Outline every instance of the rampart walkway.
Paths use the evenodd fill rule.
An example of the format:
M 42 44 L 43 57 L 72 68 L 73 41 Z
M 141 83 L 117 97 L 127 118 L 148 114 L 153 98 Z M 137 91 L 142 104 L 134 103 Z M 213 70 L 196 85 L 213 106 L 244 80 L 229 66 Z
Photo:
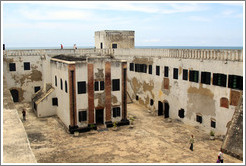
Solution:
M 3 129 L 2 127 L 3 135 L 3 142 L 2 146 L 3 150 L 3 157 L 1 163 L 35 163 L 37 162 L 33 153 L 30 147 L 30 144 L 25 131 L 23 124 L 20 119 L 16 109 L 12 100 L 11 95 L 9 91 L 6 86 L 6 82 L 4 80 L 3 87 L 3 119 Z

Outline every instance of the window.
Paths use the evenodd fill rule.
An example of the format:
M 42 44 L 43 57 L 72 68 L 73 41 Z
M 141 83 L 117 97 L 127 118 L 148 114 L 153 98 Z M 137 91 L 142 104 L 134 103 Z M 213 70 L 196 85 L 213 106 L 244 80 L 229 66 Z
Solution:
M 35 88 L 34 86 L 34 93 L 35 93 L 40 90 L 40 86 L 36 86 Z
M 211 79 L 211 73 L 209 72 L 201 72 L 201 83 L 210 85 Z
M 130 63 L 130 71 L 134 71 L 134 63 Z
M 152 106 L 154 103 L 153 99 L 150 99 L 150 105 Z
M 117 48 L 117 44 L 112 44 L 112 48 Z
M 67 81 L 65 81 L 65 91 L 67 94 Z
M 100 81 L 100 90 L 104 90 L 104 81 Z
M 183 69 L 183 80 L 188 80 L 188 70 L 187 69 Z
M 77 82 L 78 90 L 78 94 L 82 94 L 86 93 L 86 82 L 84 81 L 82 82 Z
M 216 128 L 216 122 L 213 120 L 211 120 L 211 127 Z
M 199 76 L 199 71 L 191 70 L 189 72 L 189 81 L 192 82 L 197 82 L 198 84 Z
M 213 85 L 222 86 L 222 87 L 226 87 L 227 81 L 227 75 L 218 73 L 213 73 Z
M 114 107 L 113 110 L 113 117 L 120 117 L 120 107 Z
M 113 79 L 112 82 L 112 86 L 113 84 L 112 89 L 114 91 L 119 91 L 120 89 L 120 79 Z
M 30 70 L 30 62 L 24 62 L 24 70 Z
M 178 113 L 178 115 L 180 118 L 184 118 L 184 111 L 185 113 L 184 109 L 180 109 Z
M 55 85 L 57 88 L 57 76 L 55 76 Z
M 173 79 L 178 79 L 178 68 L 174 68 L 173 71 Z
M 229 75 L 228 86 L 229 88 L 243 90 L 243 77 L 241 76 L 233 75 Z
M 86 121 L 87 121 L 87 111 L 79 111 L 79 122 Z
M 9 63 L 9 71 L 16 71 L 16 64 L 14 63 Z
M 166 66 L 164 68 L 164 76 L 167 77 L 168 77 L 169 72 L 169 68 L 170 67 Z
M 60 80 L 60 87 L 62 91 L 63 89 L 63 83 L 61 78 Z
M 196 115 L 196 120 L 197 122 L 202 123 L 202 116 L 198 115 Z
M 94 83 L 94 91 L 99 91 L 99 83 L 100 82 L 96 81 Z
M 152 74 L 152 65 L 149 65 L 149 74 Z
M 145 64 L 135 64 L 135 72 L 138 72 L 147 73 L 147 65 Z
M 100 43 L 100 48 L 103 49 L 103 43 Z
M 159 77 L 160 73 L 160 66 L 156 66 L 156 75 L 158 75 Z
M 58 99 L 56 98 L 52 98 L 52 105 L 54 106 L 58 106 Z

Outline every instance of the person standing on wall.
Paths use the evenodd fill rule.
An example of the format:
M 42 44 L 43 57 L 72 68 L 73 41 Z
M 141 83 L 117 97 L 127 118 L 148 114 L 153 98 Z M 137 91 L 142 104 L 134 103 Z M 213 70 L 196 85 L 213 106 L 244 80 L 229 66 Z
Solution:
M 190 140 L 190 150 L 193 151 L 193 147 L 194 141 L 193 135 L 191 135 Z
M 63 49 L 63 45 L 61 43 L 61 49 Z
M 22 112 L 23 117 L 23 121 L 26 121 L 26 112 L 24 108 Z
M 221 147 L 219 154 L 218 155 L 220 158 L 220 162 L 223 163 L 223 152 Z
M 77 47 L 75 43 L 73 48 L 76 49 L 77 49 Z

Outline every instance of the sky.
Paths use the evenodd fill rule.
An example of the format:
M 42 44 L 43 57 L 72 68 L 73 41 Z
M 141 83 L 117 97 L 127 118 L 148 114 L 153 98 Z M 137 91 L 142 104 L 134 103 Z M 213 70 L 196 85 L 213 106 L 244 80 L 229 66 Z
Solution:
M 48 1 L 14 2 L 5 2 L 1 1 L 2 13 L 2 39 L 6 47 L 59 47 L 61 43 L 66 47 L 75 44 L 86 47 L 95 45 L 94 35 L 95 31 L 106 30 L 131 30 L 135 31 L 135 46 L 243 46 L 244 34 L 243 10 L 244 2 L 241 1 L 228 3 L 228 1 L 212 3 L 212 1 L 200 3 L 198 2 L 179 2 L 155 1 L 140 1 L 136 2 L 128 1 L 60 1 L 46 2 Z

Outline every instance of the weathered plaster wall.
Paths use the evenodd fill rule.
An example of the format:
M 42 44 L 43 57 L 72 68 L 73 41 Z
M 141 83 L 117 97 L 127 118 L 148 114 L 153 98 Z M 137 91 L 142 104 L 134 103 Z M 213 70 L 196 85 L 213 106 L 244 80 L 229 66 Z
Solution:
M 55 89 L 55 93 L 58 100 L 57 113 L 58 116 L 68 128 L 70 124 L 70 119 L 69 94 L 69 90 L 68 71 L 68 65 L 64 63 L 51 61 L 51 67 L 50 65 L 51 71 L 52 87 L 56 88 Z M 67 94 L 65 91 L 65 81 L 67 81 Z M 61 89 L 61 86 L 60 79 L 62 79 L 63 87 L 62 91 Z M 57 78 L 57 87 L 55 84 L 55 75 Z
M 88 109 L 88 78 L 87 63 L 83 62 L 81 63 L 77 63 L 75 67 L 76 67 L 76 81 L 75 79 L 76 84 L 76 97 L 77 103 L 76 101 L 77 107 L 77 115 L 79 115 L 78 112 L 84 110 L 82 111 L 86 110 L 87 112 L 87 122 L 79 122 L 79 116 L 77 116 L 78 127 L 83 127 L 88 125 L 89 116 Z M 80 81 L 85 81 L 86 83 L 86 93 L 80 94 L 77 93 L 78 91 L 78 86 L 77 82 L 82 82 Z
M 39 117 L 43 117 L 52 116 L 57 114 L 57 106 L 53 106 L 52 103 L 52 98 L 55 98 L 56 96 L 55 92 L 53 91 L 52 93 L 47 96 L 44 100 L 37 105 L 37 116 Z
M 10 56 L 4 56 L 3 59 L 3 74 L 5 75 L 8 89 L 14 89 L 18 90 L 19 94 L 19 102 L 30 102 L 31 98 L 34 93 L 34 86 L 38 86 L 42 87 L 43 75 L 42 68 L 42 64 L 41 57 L 39 56 L 31 56 L 33 55 L 27 56 L 14 56 L 8 55 Z M 15 63 L 16 65 L 16 71 L 9 71 L 9 63 Z M 30 62 L 30 70 L 24 70 L 24 62 Z
M 128 59 L 128 92 L 133 99 L 136 99 L 137 94 L 139 98 L 138 103 L 144 105 L 151 110 L 154 111 L 158 110 L 158 101 L 162 102 L 167 101 L 170 107 L 169 112 L 170 118 L 179 119 L 187 123 L 198 126 L 208 131 L 213 128 L 210 127 L 211 119 L 216 119 L 216 129 L 214 129 L 217 134 L 225 134 L 227 129 L 226 126 L 231 119 L 235 109 L 235 105 L 231 105 L 227 108 L 219 106 L 221 98 L 227 98 L 229 101 L 231 94 L 231 88 L 217 86 L 211 85 L 201 84 L 201 72 L 205 71 L 213 73 L 218 73 L 238 75 L 243 76 L 243 62 L 234 61 L 227 61 L 225 64 L 225 61 L 208 60 L 192 59 L 185 59 L 162 57 L 148 56 L 141 57 L 141 53 L 139 56 L 131 56 L 131 54 L 126 56 L 119 54 L 120 55 L 115 54 L 115 58 Z M 199 83 L 190 82 L 182 79 L 182 69 L 195 70 L 199 70 Z M 148 67 L 147 69 L 147 73 L 141 73 L 129 70 L 129 63 L 133 63 L 152 65 L 152 74 L 148 74 Z M 164 88 L 164 66 L 169 66 L 169 77 L 165 79 L 169 84 L 168 89 Z M 173 79 L 173 68 L 179 68 L 178 79 Z M 196 122 L 196 114 L 201 114 L 203 118 L 203 124 Z M 185 118 L 181 119 L 178 115 L 178 111 L 183 108 L 185 111 Z M 160 76 L 156 76 L 156 65 L 160 66 Z M 150 107 L 150 99 L 154 99 L 154 105 Z
M 103 43 L 103 48 L 112 48 L 112 44 L 117 44 L 117 48 L 134 48 L 135 43 L 134 42 L 134 31 L 98 31 L 96 32 L 95 33 L 95 45 L 97 49 L 100 49 L 101 47 L 101 43 Z

